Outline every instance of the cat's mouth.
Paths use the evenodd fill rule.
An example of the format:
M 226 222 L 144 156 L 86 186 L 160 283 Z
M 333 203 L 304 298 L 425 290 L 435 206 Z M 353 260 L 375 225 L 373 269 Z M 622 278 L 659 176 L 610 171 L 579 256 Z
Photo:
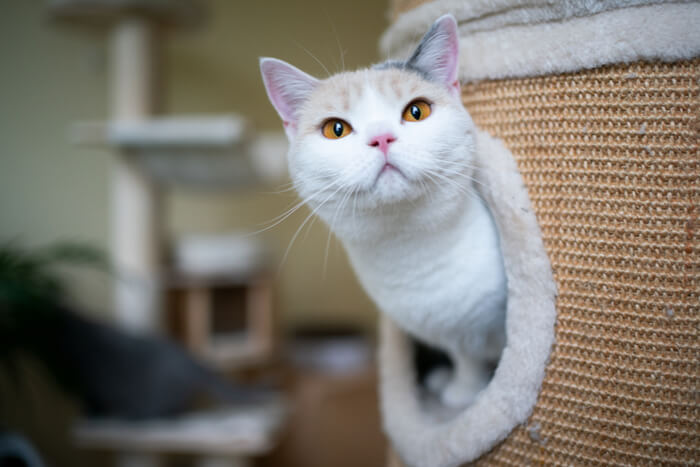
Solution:
M 383 166 L 379 171 L 376 176 L 371 189 L 375 189 L 378 184 L 380 179 L 386 176 L 394 174 L 399 176 L 407 180 L 409 180 L 404 173 L 395 165 L 389 162 L 385 162 Z
M 366 169 L 368 171 L 361 175 L 362 179 L 352 191 L 357 207 L 375 208 L 382 205 L 386 205 L 404 201 L 411 201 L 421 194 L 421 190 L 415 190 L 415 180 L 411 173 L 411 166 L 405 167 L 390 159 Z

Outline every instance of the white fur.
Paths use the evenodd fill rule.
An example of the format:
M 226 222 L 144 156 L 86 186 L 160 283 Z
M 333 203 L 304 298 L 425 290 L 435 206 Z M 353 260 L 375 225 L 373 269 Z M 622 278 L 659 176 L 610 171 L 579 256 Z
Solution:
M 568 0 L 553 2 L 546 0 L 480 0 L 469 2 L 458 0 L 438 0 L 403 13 L 381 38 L 381 49 L 387 57 L 398 57 L 408 55 L 417 38 L 416 32 L 424 29 L 440 14 L 451 12 L 458 18 L 460 34 L 460 78 L 463 82 L 576 71 L 610 64 L 643 60 L 675 61 L 700 56 L 700 4 L 696 1 L 624 0 L 604 0 L 592 2 L 583 0 Z

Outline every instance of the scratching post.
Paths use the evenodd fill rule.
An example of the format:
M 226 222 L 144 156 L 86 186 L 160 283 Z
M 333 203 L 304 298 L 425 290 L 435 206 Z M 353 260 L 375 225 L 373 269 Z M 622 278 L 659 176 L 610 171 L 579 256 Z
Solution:
M 545 78 L 530 78 L 466 85 L 463 96 L 478 125 L 492 134 L 500 136 L 514 152 L 542 229 L 543 238 L 558 286 L 556 340 L 538 401 L 527 424 L 516 429 L 503 444 L 480 460 L 484 464 L 521 464 L 524 459 L 549 464 L 559 460 L 640 465 L 693 462 L 698 459 L 697 405 L 693 390 L 698 384 L 700 251 L 693 219 L 700 193 L 697 139 L 699 59 L 668 64 L 644 62 L 611 66 Z M 537 98 L 548 103 L 545 109 L 534 103 Z M 504 93 L 514 98 L 502 100 Z
M 113 163 L 111 194 L 112 257 L 119 277 L 114 285 L 114 296 L 116 317 L 123 326 L 133 330 L 155 330 L 159 328 L 161 298 L 160 289 L 162 244 L 160 214 L 162 210 L 161 192 L 128 152 L 118 154 Z M 115 23 L 111 37 L 112 46 L 111 63 L 112 113 L 113 121 L 124 124 L 133 121 L 144 121 L 154 113 L 155 99 L 155 70 L 157 62 L 155 37 L 157 25 L 144 17 L 128 16 Z
M 510 305 L 519 285 L 542 272 L 526 262 L 521 270 L 512 266 L 520 260 L 510 246 L 515 224 L 506 221 L 498 191 L 512 189 L 489 172 L 499 167 L 484 159 L 484 195 L 501 230 L 509 282 L 508 345 L 493 381 L 472 407 L 446 421 L 437 421 L 415 395 L 405 336 L 389 322 L 383 328 L 381 365 L 385 426 L 398 456 L 406 466 L 519 465 L 593 464 L 638 465 L 693 464 L 700 456 L 697 397 L 700 314 L 700 245 L 697 225 L 700 173 L 698 134 L 700 111 L 700 4 L 638 1 L 633 8 L 620 1 L 586 2 L 500 2 L 498 10 L 488 1 L 397 1 L 392 2 L 395 21 L 381 40 L 384 51 L 395 56 L 411 49 L 418 37 L 440 14 L 454 13 L 460 27 L 462 98 L 478 127 L 505 148 L 522 181 L 530 205 L 518 207 L 532 211 L 539 231 L 522 230 L 522 234 L 541 241 L 557 293 L 551 327 L 554 336 L 534 398 L 517 404 L 506 398 L 494 398 L 512 357 L 509 348 L 520 346 L 531 323 L 519 318 L 521 311 L 536 324 L 547 306 L 518 311 Z M 494 418 L 472 417 L 469 412 L 481 410 L 484 399 L 494 408 Z M 536 365 L 507 381 L 516 386 L 540 367 Z M 541 356 L 532 354 L 524 358 L 531 363 Z

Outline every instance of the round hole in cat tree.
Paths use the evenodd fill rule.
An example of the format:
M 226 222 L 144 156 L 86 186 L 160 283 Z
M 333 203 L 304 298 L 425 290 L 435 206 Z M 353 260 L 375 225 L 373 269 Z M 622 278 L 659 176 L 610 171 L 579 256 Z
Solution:
M 554 337 L 556 287 L 552 275 L 550 263 L 543 244 L 540 229 L 519 171 L 511 153 L 501 142 L 482 132 L 476 131 L 476 187 L 491 212 L 498 228 L 508 283 L 508 298 L 506 316 L 506 345 L 490 382 L 477 396 L 473 403 L 462 409 L 449 409 L 425 398 L 416 375 L 413 342 L 386 317 L 382 318 L 382 342 L 380 352 L 382 406 L 385 428 L 400 456 L 411 461 L 410 465 L 455 466 L 475 459 L 506 437 L 517 425 L 525 422 L 535 404 Z

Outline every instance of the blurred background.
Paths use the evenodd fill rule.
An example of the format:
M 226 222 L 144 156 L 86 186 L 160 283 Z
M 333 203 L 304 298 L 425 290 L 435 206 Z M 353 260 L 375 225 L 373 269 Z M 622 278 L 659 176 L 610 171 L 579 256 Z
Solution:
M 0 464 L 73 466 L 90 465 L 255 465 L 304 466 L 383 465 L 384 442 L 379 429 L 373 361 L 376 310 L 360 288 L 340 246 L 319 220 L 299 229 L 310 214 L 305 207 L 283 217 L 299 201 L 290 187 L 284 164 L 286 145 L 278 116 L 267 100 L 258 69 L 259 56 L 281 58 L 318 77 L 377 62 L 379 36 L 388 24 L 388 5 L 380 1 L 326 2 L 319 0 L 203 0 L 10 0 L 3 3 L 0 27 L 0 236 L 5 271 L 0 273 L 0 313 L 34 317 L 22 326 L 0 316 L 7 348 L 0 356 L 0 456 L 22 445 L 39 456 L 38 464 Z M 111 373 L 110 362 L 145 361 L 149 349 L 175 342 L 175 361 L 196 361 L 232 383 L 264 384 L 280 396 L 274 404 L 253 402 L 234 411 L 181 403 L 175 411 L 123 418 L 118 411 L 88 412 L 82 385 L 61 383 L 63 367 L 45 358 L 49 346 L 61 354 L 67 333 L 74 315 L 85 326 L 114 330 L 104 340 L 79 343 L 84 335 L 101 336 L 103 331 L 71 333 L 72 353 L 61 364 L 78 365 L 86 353 L 111 376 L 106 391 L 129 384 L 130 369 Z M 38 305 L 15 298 L 18 266 L 32 263 L 31 287 L 48 277 L 62 286 L 60 298 L 43 291 Z M 144 358 L 111 350 L 143 346 Z M 78 265 L 54 267 L 45 257 Z M 145 394 L 150 389 L 136 385 L 133 394 Z M 82 260 L 103 256 L 104 262 Z

